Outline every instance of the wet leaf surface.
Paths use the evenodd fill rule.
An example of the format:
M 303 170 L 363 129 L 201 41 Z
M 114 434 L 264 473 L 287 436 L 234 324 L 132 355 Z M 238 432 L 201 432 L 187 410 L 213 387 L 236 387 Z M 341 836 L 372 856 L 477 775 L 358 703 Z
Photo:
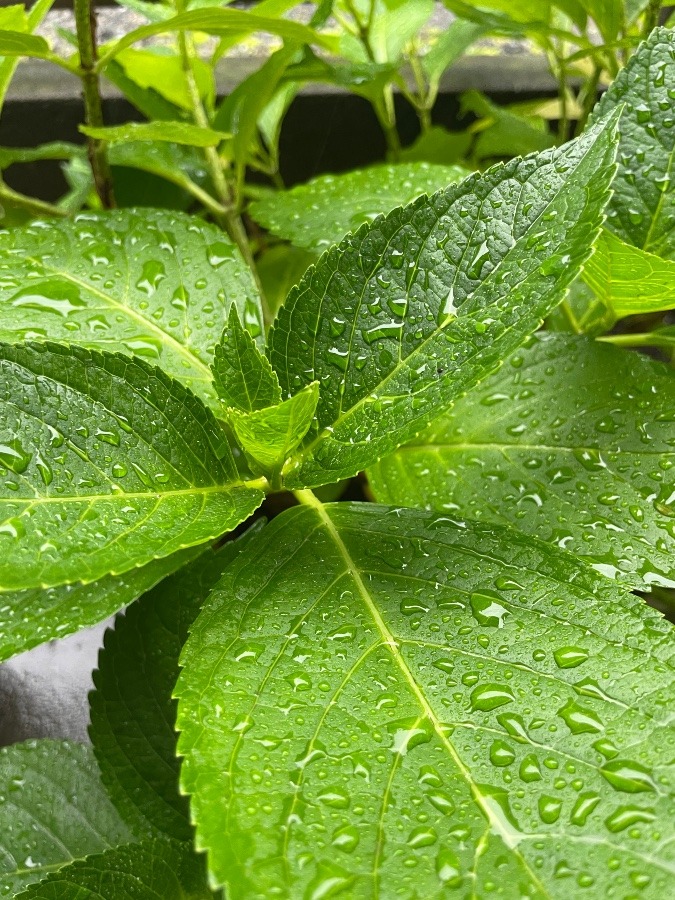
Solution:
M 196 620 L 182 657 L 184 668 L 177 687 L 183 788 L 190 793 L 199 846 L 207 849 L 211 873 L 232 898 L 282 896 L 436 897 L 453 888 L 461 895 L 545 898 L 598 895 L 667 897 L 675 872 L 670 823 L 674 815 L 668 702 L 672 703 L 672 629 L 652 609 L 562 552 L 509 529 L 470 523 L 419 511 L 344 503 L 314 508 L 295 508 L 272 521 L 227 570 Z

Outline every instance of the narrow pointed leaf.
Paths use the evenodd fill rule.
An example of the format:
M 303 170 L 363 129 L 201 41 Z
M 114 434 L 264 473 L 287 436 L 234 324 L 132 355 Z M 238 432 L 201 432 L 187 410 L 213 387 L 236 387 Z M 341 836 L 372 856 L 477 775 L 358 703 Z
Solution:
M 15 897 L 23 888 L 78 859 L 133 840 L 133 834 L 124 823 L 109 800 L 101 783 L 96 763 L 90 748 L 77 744 L 44 740 L 23 743 L 0 749 L 0 896 Z
M 74 863 L 21 893 L 15 900 L 132 900 L 206 900 L 213 896 L 206 884 L 203 859 L 196 855 L 189 844 L 163 840 L 148 840 L 140 843 L 116 848 Z
M 94 678 L 95 690 L 90 696 L 91 725 L 89 731 L 104 783 L 118 810 L 135 831 L 144 831 L 182 840 L 192 840 L 187 798 L 178 793 L 179 760 L 176 755 L 176 706 L 172 693 L 179 673 L 178 658 L 192 623 L 210 589 L 249 538 L 227 544 L 216 552 L 210 550 L 150 591 L 116 620 L 114 630 L 107 631 Z
M 229 136 L 222 132 L 184 122 L 164 121 L 157 121 L 148 123 L 142 123 L 130 122 L 120 126 L 96 127 L 80 126 L 80 131 L 85 135 L 112 143 L 117 143 L 131 141 L 158 141 L 182 144 L 198 147 L 209 147 L 216 146 Z
M 161 580 L 191 560 L 199 550 L 190 548 L 151 562 L 118 576 L 109 575 L 89 584 L 74 584 L 3 593 L 0 602 L 2 612 L 0 622 L 0 662 L 43 643 L 60 638 L 86 627 L 92 626 L 106 619 L 125 606 L 131 603 Z
M 17 31 L 7 30 L 0 30 L 0 56 L 21 56 L 42 58 L 46 58 L 50 56 L 50 49 L 46 40 L 42 37 Z
M 675 30 L 658 27 L 639 48 L 616 78 L 597 106 L 593 118 L 597 122 L 612 109 L 622 105 L 618 159 L 619 167 L 613 186 L 614 193 L 608 208 L 607 227 L 625 242 L 662 257 L 675 260 L 675 181 L 673 174 L 675 155 L 675 133 L 673 114 L 675 99 Z
M 248 412 L 280 403 L 282 398 L 278 380 L 268 360 L 258 349 L 251 335 L 241 324 L 236 308 L 232 307 L 227 325 L 216 348 L 212 367 L 216 391 L 219 398 L 226 406 Z
M 272 472 L 282 464 L 297 446 L 310 428 L 319 398 L 319 385 L 314 381 L 290 398 L 277 405 L 247 413 L 230 410 L 229 421 L 240 444 L 247 454 L 261 466 L 264 472 Z
M 218 229 L 175 211 L 122 210 L 113 212 L 80 214 L 74 221 L 38 223 L 0 233 L 0 339 L 8 342 L 47 339 L 137 355 L 154 362 L 206 400 L 215 403 L 209 366 L 230 307 L 234 304 L 254 336 L 262 333 L 260 305 L 252 277 L 235 245 Z
M 266 32 L 277 35 L 286 40 L 322 46 L 328 49 L 336 49 L 336 39 L 318 32 L 303 24 L 285 19 L 259 15 L 251 12 L 235 9 L 202 8 L 187 11 L 161 22 L 153 23 L 143 26 L 129 32 L 102 52 L 99 67 L 104 68 L 106 64 L 124 49 L 142 40 L 161 34 L 183 31 L 197 31 L 213 35 L 239 35 L 242 39 L 251 33 Z
M 287 191 L 273 193 L 251 205 L 249 214 L 272 233 L 291 241 L 295 246 L 310 250 L 323 250 L 378 216 L 411 202 L 422 194 L 432 194 L 465 177 L 468 171 L 458 166 L 447 166 L 416 162 L 403 164 L 381 165 L 340 175 L 323 175 Z
M 497 367 L 560 301 L 588 255 L 599 229 L 613 171 L 614 125 L 608 123 L 567 146 L 500 165 L 373 222 L 326 253 L 290 294 L 271 331 L 269 355 L 285 394 L 291 394 L 310 381 L 319 380 L 321 391 L 316 424 L 284 474 L 288 487 L 317 485 L 353 475 L 411 438 L 458 395 Z
M 250 515 L 263 499 L 262 491 L 241 481 L 221 428 L 207 408 L 181 385 L 156 368 L 127 357 L 52 344 L 0 346 L 0 464 L 3 476 L 0 504 L 0 540 L 4 549 L 0 562 L 0 589 L 8 591 L 96 580 L 107 574 L 117 575 L 178 550 L 210 540 L 231 529 Z
M 498 372 L 471 391 L 418 437 L 369 470 L 370 483 L 378 501 L 441 510 L 482 520 L 505 522 L 574 553 L 602 573 L 642 589 L 650 584 L 675 586 L 675 495 L 671 473 L 675 464 L 675 377 L 666 366 L 642 356 L 582 338 L 550 335 L 517 352 Z
M 275 519 L 224 574 L 195 623 L 182 657 L 184 668 L 177 687 L 183 786 L 190 793 L 198 846 L 207 849 L 211 874 L 231 898 L 329 896 L 329 890 L 351 897 L 394 897 L 489 896 L 497 883 L 506 898 L 571 898 L 591 878 L 596 895 L 633 896 L 635 883 L 648 884 L 653 897 L 668 896 L 675 882 L 675 849 L 665 838 L 675 813 L 668 704 L 673 702 L 672 627 L 638 598 L 622 591 L 563 552 L 512 530 L 459 521 L 421 511 L 342 503 L 318 509 L 296 508 Z
M 585 268 L 584 279 L 600 300 L 619 317 L 669 310 L 675 307 L 675 259 L 663 259 L 639 248 L 627 244 L 610 232 L 603 230 L 594 251 Z

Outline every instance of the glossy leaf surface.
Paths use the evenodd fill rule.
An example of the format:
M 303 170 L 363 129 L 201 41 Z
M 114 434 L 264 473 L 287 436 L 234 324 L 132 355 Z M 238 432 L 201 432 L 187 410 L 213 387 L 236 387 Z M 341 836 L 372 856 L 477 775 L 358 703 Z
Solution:
M 664 259 L 625 243 L 609 231 L 603 231 L 585 268 L 584 280 L 594 291 L 599 299 L 619 317 L 668 310 L 675 307 L 675 259 Z
M 22 888 L 79 858 L 102 852 L 114 846 L 133 840 L 133 835 L 120 818 L 107 796 L 101 783 L 96 763 L 90 748 L 77 744 L 44 740 L 27 742 L 0 749 L 0 896 L 15 898 Z
M 266 357 L 258 349 L 251 335 L 242 325 L 234 307 L 230 313 L 227 325 L 215 350 L 214 361 L 212 365 L 215 386 L 219 398 L 226 406 L 248 412 L 281 403 L 281 392 L 277 377 Z
M 507 523 L 577 555 L 604 574 L 640 588 L 650 584 L 675 585 L 675 513 L 673 471 L 675 467 L 675 377 L 667 367 L 644 356 L 583 338 L 549 335 L 518 351 L 501 369 L 468 394 L 413 441 L 369 470 L 370 483 L 376 498 L 382 502 L 437 509 L 482 520 Z
M 440 510 L 481 520 L 506 523 L 576 554 L 602 573 L 635 586 L 675 584 L 675 427 L 675 377 L 667 367 L 646 357 L 582 338 L 549 335 L 518 351 L 499 371 L 473 390 L 409 444 L 369 470 L 370 483 L 378 501 Z
M 584 261 L 597 234 L 613 171 L 613 127 L 609 124 L 556 151 L 548 151 L 496 167 L 375 221 L 327 252 L 291 292 L 269 335 L 269 355 L 285 395 L 296 393 L 304 384 L 318 379 L 321 393 L 315 424 L 284 476 L 288 487 L 314 486 L 354 474 L 411 438 L 458 395 L 499 365 L 559 302 Z
M 118 576 L 105 576 L 94 583 L 63 585 L 46 589 L 36 588 L 31 590 L 6 592 L 0 595 L 0 662 L 45 642 L 64 637 L 83 628 L 97 624 L 132 602 L 162 579 L 188 562 L 198 550 L 191 548 L 151 562 Z
M 625 593 L 562 552 L 512 530 L 467 523 L 420 511 L 341 503 L 318 509 L 296 508 L 275 519 L 225 573 L 193 627 L 182 658 L 184 669 L 177 686 L 183 787 L 190 793 L 199 846 L 208 849 L 210 872 L 231 899 L 281 896 L 440 897 L 453 888 L 461 896 L 486 897 L 500 884 L 506 898 L 570 898 L 592 883 L 596 895 L 633 896 L 635 884 L 648 886 L 652 897 L 667 896 L 673 885 L 673 844 L 666 839 L 674 812 L 668 701 L 673 696 L 672 628 L 635 596 Z
M 0 234 L 0 340 L 9 341 L 48 339 L 140 356 L 160 366 L 206 400 L 213 400 L 209 363 L 232 303 L 254 335 L 262 334 L 262 318 L 253 279 L 235 246 L 220 230 L 173 211 L 123 210 L 98 214 L 87 213 L 65 222 L 38 222 Z
M 18 896 L 16 900 L 206 900 L 213 896 L 206 886 L 203 870 L 203 860 L 193 853 L 189 845 L 167 840 L 150 840 L 117 848 L 72 864 L 47 878 L 44 882 L 30 887 Z
M 394 165 L 383 165 L 339 175 L 323 175 L 287 191 L 274 193 L 252 204 L 250 210 L 252 216 L 271 232 L 290 241 L 296 246 L 311 250 L 322 250 L 339 241 L 348 233 L 355 231 L 362 225 L 397 207 L 406 205 L 422 194 L 432 194 L 467 176 L 466 170 L 456 166 L 433 165 L 428 163 L 407 163 Z
M 620 124 L 619 167 L 613 186 L 614 193 L 608 209 L 607 227 L 624 241 L 658 256 L 675 259 L 675 181 L 672 176 L 675 154 L 675 133 L 673 114 L 675 102 L 675 33 L 672 29 L 656 28 L 618 75 L 597 106 L 593 116 L 596 122 L 617 106 L 623 106 Z
M 317 382 L 313 382 L 293 396 L 276 405 L 246 413 L 235 410 L 230 411 L 229 421 L 241 446 L 252 459 L 259 464 L 264 473 L 271 473 L 281 466 L 309 430 L 319 398 L 319 386 Z
M 113 630 L 107 631 L 94 680 L 95 690 L 90 696 L 91 725 L 89 731 L 104 783 L 118 810 L 135 829 L 159 833 L 175 839 L 188 840 L 192 838 L 187 799 L 178 792 L 179 761 L 176 756 L 175 703 L 171 696 L 179 673 L 178 657 L 203 600 L 226 566 L 239 552 L 241 541 L 227 543 L 218 553 L 209 550 L 192 563 L 158 585 L 117 619 Z
M 127 357 L 52 344 L 3 345 L 0 350 L 0 462 L 3 478 L 0 505 L 0 536 L 4 551 L 0 560 L 0 586 L 6 591 L 96 580 L 107 574 L 121 574 L 140 565 L 219 536 L 249 516 L 264 498 L 260 490 L 242 483 L 223 433 L 210 411 L 193 395 L 158 369 Z

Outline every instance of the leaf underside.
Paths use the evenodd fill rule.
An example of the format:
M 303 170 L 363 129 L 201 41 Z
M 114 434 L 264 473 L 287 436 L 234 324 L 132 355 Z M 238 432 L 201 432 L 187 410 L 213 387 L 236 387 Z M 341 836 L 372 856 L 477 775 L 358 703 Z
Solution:
M 506 898 L 569 898 L 591 883 L 597 895 L 633 896 L 635 886 L 648 885 L 652 897 L 668 896 L 675 883 L 675 845 L 667 839 L 675 810 L 668 764 L 674 752 L 667 705 L 672 695 L 672 630 L 657 614 L 562 552 L 509 529 L 464 522 L 420 511 L 342 503 L 315 509 L 296 508 L 273 520 L 229 568 L 206 602 L 184 650 L 178 687 L 182 787 L 190 793 L 199 849 L 207 849 L 211 874 L 232 899 L 276 896 L 435 897 L 450 888 L 482 898 L 497 889 Z
M 254 336 L 263 333 L 260 304 L 251 274 L 236 247 L 220 230 L 176 211 L 128 210 L 81 214 L 71 221 L 38 222 L 0 233 L 0 340 L 10 342 L 26 340 L 56 340 L 102 350 L 132 354 L 158 365 L 191 388 L 207 402 L 215 402 L 209 365 L 232 303 Z
M 0 538 L 4 551 L 0 560 L 0 587 L 6 591 L 96 580 L 108 574 L 118 575 L 152 560 L 217 537 L 248 517 L 263 499 L 263 493 L 242 483 L 220 426 L 199 399 L 160 370 L 126 356 L 52 344 L 0 347 L 0 468 L 4 495 L 0 501 Z
M 515 354 L 499 371 L 469 393 L 410 443 L 368 470 L 375 498 L 382 502 L 444 511 L 480 520 L 505 523 L 571 552 L 603 573 L 632 586 L 675 585 L 675 380 L 668 367 L 645 357 L 583 338 L 550 334 L 540 336 Z
M 270 333 L 268 354 L 286 397 L 318 379 L 321 393 L 315 423 L 285 475 L 287 487 L 311 487 L 353 475 L 413 437 L 454 398 L 498 366 L 561 300 L 596 238 L 613 171 L 613 124 L 609 122 L 569 145 L 501 165 L 379 219 L 328 251 L 291 292 Z

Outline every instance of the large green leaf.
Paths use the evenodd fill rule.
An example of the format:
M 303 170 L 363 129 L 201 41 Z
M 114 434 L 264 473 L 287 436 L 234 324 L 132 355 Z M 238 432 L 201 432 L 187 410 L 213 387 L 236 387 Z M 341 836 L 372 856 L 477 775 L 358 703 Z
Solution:
M 114 630 L 107 631 L 94 680 L 96 690 L 90 696 L 91 725 L 89 731 L 104 783 L 118 810 L 136 831 L 145 830 L 184 840 L 192 839 L 187 799 L 178 792 L 179 761 L 176 755 L 175 702 L 170 698 L 179 673 L 178 657 L 203 600 L 242 545 L 241 541 L 227 543 L 219 552 L 207 551 L 191 564 L 158 585 L 116 620 Z
M 402 164 L 381 165 L 340 175 L 324 175 L 284 192 L 272 193 L 251 205 L 250 214 L 261 224 L 275 234 L 289 240 L 298 247 L 313 250 L 321 250 L 341 240 L 344 236 L 380 215 L 411 202 L 422 194 L 432 194 L 463 178 L 468 172 L 457 166 L 445 166 L 426 163 L 406 163 Z
M 173 841 L 155 839 L 114 849 L 74 863 L 21 893 L 15 900 L 207 900 L 213 896 L 206 884 L 203 859 L 199 858 L 188 845 Z
M 617 317 L 667 310 L 675 307 L 675 259 L 663 259 L 653 254 L 627 244 L 610 232 L 603 230 L 584 271 L 584 279 L 604 305 L 613 311 Z
M 168 575 L 192 559 L 199 550 L 190 548 L 151 562 L 118 576 L 109 575 L 89 584 L 73 584 L 45 589 L 37 588 L 30 590 L 6 592 L 0 597 L 0 662 L 45 642 L 60 638 L 86 627 L 99 623 L 133 601 Z
M 411 438 L 459 394 L 486 375 L 519 346 L 557 304 L 587 258 L 598 231 L 613 171 L 613 125 L 608 123 L 567 146 L 498 166 L 375 221 L 324 254 L 291 292 L 270 334 L 270 357 L 285 395 L 293 394 L 310 381 L 319 380 L 321 392 L 316 421 L 297 456 L 285 469 L 286 484 L 291 487 L 313 486 L 353 475 Z
M 48 339 L 143 356 L 165 369 L 206 400 L 214 399 L 209 366 L 231 304 L 235 305 L 254 336 L 262 333 L 260 305 L 253 279 L 237 248 L 220 230 L 175 211 L 123 210 L 114 212 L 78 215 L 73 221 L 42 222 L 0 233 L 0 341 Z
M 675 100 L 675 30 L 658 27 L 640 47 L 614 81 L 597 106 L 593 117 L 596 122 L 617 106 L 623 109 L 620 122 L 619 167 L 613 186 L 613 196 L 608 208 L 607 226 L 623 241 L 663 257 L 675 260 L 675 179 L 673 173 L 675 154 L 675 119 L 673 115 Z
M 156 368 L 128 357 L 55 344 L 0 345 L 0 464 L 4 477 L 0 502 L 0 537 L 4 550 L 0 562 L 0 590 L 10 591 L 76 582 L 92 582 L 108 574 L 118 575 L 152 560 L 216 537 L 245 519 L 264 498 L 259 486 L 242 482 L 221 428 L 207 408 L 185 388 Z
M 650 897 L 668 897 L 675 885 L 675 848 L 668 838 L 674 813 L 672 772 L 673 736 L 667 702 L 672 702 L 672 628 L 638 598 L 622 591 L 566 554 L 520 533 L 414 510 L 342 503 L 316 509 L 296 508 L 275 519 L 224 574 L 195 623 L 181 659 L 185 667 L 177 685 L 183 787 L 190 793 L 198 846 L 207 849 L 211 874 L 231 898 L 296 897 L 441 897 L 454 888 L 458 896 L 520 898 L 571 898 L 591 883 L 596 896 L 634 897 L 635 886 L 649 885 Z
M 93 754 L 88 747 L 70 743 L 44 740 L 17 744 L 0 750 L 0 897 L 15 897 L 23 887 L 76 860 L 133 840 L 133 835 L 121 819 L 105 793 Z
M 575 554 L 603 573 L 635 586 L 675 584 L 675 376 L 666 366 L 642 356 L 583 338 L 548 334 L 518 352 L 499 371 L 469 393 L 413 441 L 369 470 L 370 482 L 378 501 L 434 509 L 494 522 L 506 522 Z

